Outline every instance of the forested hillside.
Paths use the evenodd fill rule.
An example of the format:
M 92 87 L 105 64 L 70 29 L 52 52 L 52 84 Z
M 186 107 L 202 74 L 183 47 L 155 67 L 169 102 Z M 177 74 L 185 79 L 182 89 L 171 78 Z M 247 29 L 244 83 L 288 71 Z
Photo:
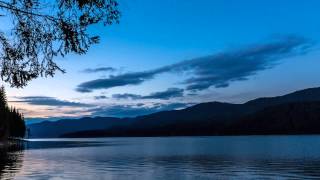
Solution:
M 0 140 L 4 140 L 8 138 L 9 137 L 24 137 L 26 129 L 26 128 L 23 115 L 16 109 L 13 107 L 9 107 L 7 100 L 5 91 L 4 87 L 1 87 L 0 90 Z

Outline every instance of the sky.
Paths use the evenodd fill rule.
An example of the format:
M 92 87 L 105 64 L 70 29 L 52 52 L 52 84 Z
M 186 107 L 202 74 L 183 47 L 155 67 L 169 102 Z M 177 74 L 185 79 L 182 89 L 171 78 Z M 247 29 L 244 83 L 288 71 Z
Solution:
M 88 53 L 84 55 L 69 55 L 65 57 L 55 57 L 56 62 L 66 70 L 65 74 L 58 73 L 54 78 L 40 78 L 32 81 L 23 89 L 10 88 L 6 83 L 7 93 L 10 105 L 14 106 L 21 110 L 29 121 L 45 119 L 74 118 L 86 116 L 115 116 L 120 117 L 135 116 L 164 110 L 179 109 L 203 102 L 216 101 L 235 103 L 242 103 L 258 97 L 276 96 L 307 88 L 320 86 L 319 56 L 320 24 L 320 1 L 316 0 L 303 1 L 299 0 L 267 0 L 263 1 L 249 0 L 240 1 L 236 0 L 154 0 L 119 0 L 121 15 L 120 24 L 104 27 L 100 25 L 90 28 L 89 33 L 101 35 L 101 42 L 91 47 Z M 0 29 L 6 29 L 8 22 L 0 22 Z

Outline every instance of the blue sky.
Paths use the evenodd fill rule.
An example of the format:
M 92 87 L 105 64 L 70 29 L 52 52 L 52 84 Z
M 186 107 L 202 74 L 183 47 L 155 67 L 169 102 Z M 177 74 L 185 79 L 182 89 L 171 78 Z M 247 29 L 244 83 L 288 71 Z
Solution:
M 197 103 L 209 101 L 222 101 L 240 103 L 257 97 L 281 95 L 290 92 L 301 89 L 320 86 L 319 71 L 320 66 L 318 44 L 320 37 L 320 1 L 314 0 L 303 1 L 277 0 L 260 1 L 250 0 L 239 1 L 235 0 L 160 0 L 151 1 L 147 0 L 119 0 L 122 16 L 120 24 L 109 27 L 97 26 L 91 28 L 90 33 L 101 35 L 101 43 L 92 47 L 85 56 L 69 55 L 65 58 L 57 57 L 56 62 L 66 69 L 67 74 L 59 74 L 53 78 L 33 80 L 25 89 L 15 89 L 7 87 L 10 102 L 19 108 L 30 118 L 77 117 L 90 115 L 117 116 L 132 116 L 156 111 L 183 107 Z M 6 22 L 1 22 L 0 26 L 5 27 Z M 99 67 L 100 71 L 92 72 Z

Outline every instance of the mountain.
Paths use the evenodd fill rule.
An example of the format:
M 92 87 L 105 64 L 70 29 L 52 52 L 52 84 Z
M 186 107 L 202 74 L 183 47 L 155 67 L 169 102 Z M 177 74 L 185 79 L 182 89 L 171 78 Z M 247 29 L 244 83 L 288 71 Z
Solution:
M 236 134 L 262 134 L 301 133 L 316 132 L 314 129 L 320 129 L 320 125 L 316 124 L 316 119 L 320 114 L 317 107 L 320 105 L 320 88 L 310 88 L 282 96 L 265 98 L 260 98 L 249 101 L 243 104 L 237 104 L 214 102 L 203 103 L 181 110 L 165 111 L 137 117 L 135 118 L 106 118 L 98 117 L 85 121 L 84 119 L 76 120 L 67 120 L 60 122 L 50 122 L 35 124 L 30 126 L 32 134 L 36 126 L 38 130 L 47 131 L 52 131 L 59 128 L 58 132 L 54 132 L 54 137 L 60 136 L 65 137 L 89 137 L 112 136 L 171 136 L 194 135 L 213 135 Z M 293 119 L 290 117 L 295 117 L 294 122 L 295 126 L 289 125 Z M 90 123 L 95 124 L 100 124 L 95 128 L 94 124 L 89 127 Z M 67 127 L 68 131 L 61 131 Z M 310 126 L 314 126 L 312 131 Z M 300 126 L 303 130 L 299 131 Z M 44 135 L 36 134 L 42 137 Z M 51 135 L 45 137 L 51 137 Z
M 74 132 L 83 131 L 87 132 L 93 130 L 97 131 L 99 130 L 112 129 L 118 137 L 122 132 L 124 137 L 126 135 L 128 130 L 133 131 L 141 131 L 149 128 L 158 128 L 159 125 L 163 127 L 174 124 L 191 124 L 195 121 L 204 123 L 200 124 L 210 123 L 214 119 L 223 123 L 231 119 L 239 114 L 242 114 L 246 112 L 241 105 L 215 102 L 211 102 L 207 103 L 203 103 L 181 110 L 165 111 L 143 116 L 139 116 L 135 118 L 123 118 L 101 117 L 95 117 L 93 118 L 87 117 L 79 119 L 67 119 L 56 121 L 47 121 L 28 125 L 30 132 L 30 138 L 54 138 L 64 134 L 69 134 Z
M 235 135 L 240 134 L 246 134 L 250 135 L 257 134 L 320 134 L 320 101 L 316 102 L 299 102 L 283 104 L 278 105 L 269 107 L 257 112 L 241 118 L 237 121 L 224 130 L 223 134 L 231 134 Z
M 307 102 L 320 101 L 320 89 L 319 87 L 317 88 L 310 88 L 294 92 L 286 95 L 274 97 L 260 98 L 253 100 L 249 101 L 244 105 L 250 106 L 254 108 L 261 109 L 270 106 L 280 105 L 281 104 L 295 102 Z
M 31 124 L 27 126 L 30 131 L 29 137 L 32 138 L 55 138 L 61 136 L 62 134 L 69 133 L 77 131 L 93 130 L 100 129 L 105 129 L 115 125 L 123 125 L 127 123 L 129 123 L 126 119 L 122 119 L 109 117 L 93 117 L 95 118 L 87 117 L 83 117 L 85 118 L 75 119 L 66 119 L 55 121 L 46 121 L 39 123 Z

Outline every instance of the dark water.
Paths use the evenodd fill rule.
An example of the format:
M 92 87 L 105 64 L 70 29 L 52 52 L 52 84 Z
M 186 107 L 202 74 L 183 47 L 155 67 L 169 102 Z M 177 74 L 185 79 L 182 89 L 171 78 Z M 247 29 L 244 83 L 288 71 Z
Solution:
M 118 138 L 84 139 L 45 139 L 33 140 L 22 146 L 0 151 L 0 169 L 1 179 L 117 179 L 135 179 L 139 180 L 160 179 L 168 180 L 185 179 L 320 179 L 320 136 L 240 136 L 238 137 L 180 137 L 158 138 Z

